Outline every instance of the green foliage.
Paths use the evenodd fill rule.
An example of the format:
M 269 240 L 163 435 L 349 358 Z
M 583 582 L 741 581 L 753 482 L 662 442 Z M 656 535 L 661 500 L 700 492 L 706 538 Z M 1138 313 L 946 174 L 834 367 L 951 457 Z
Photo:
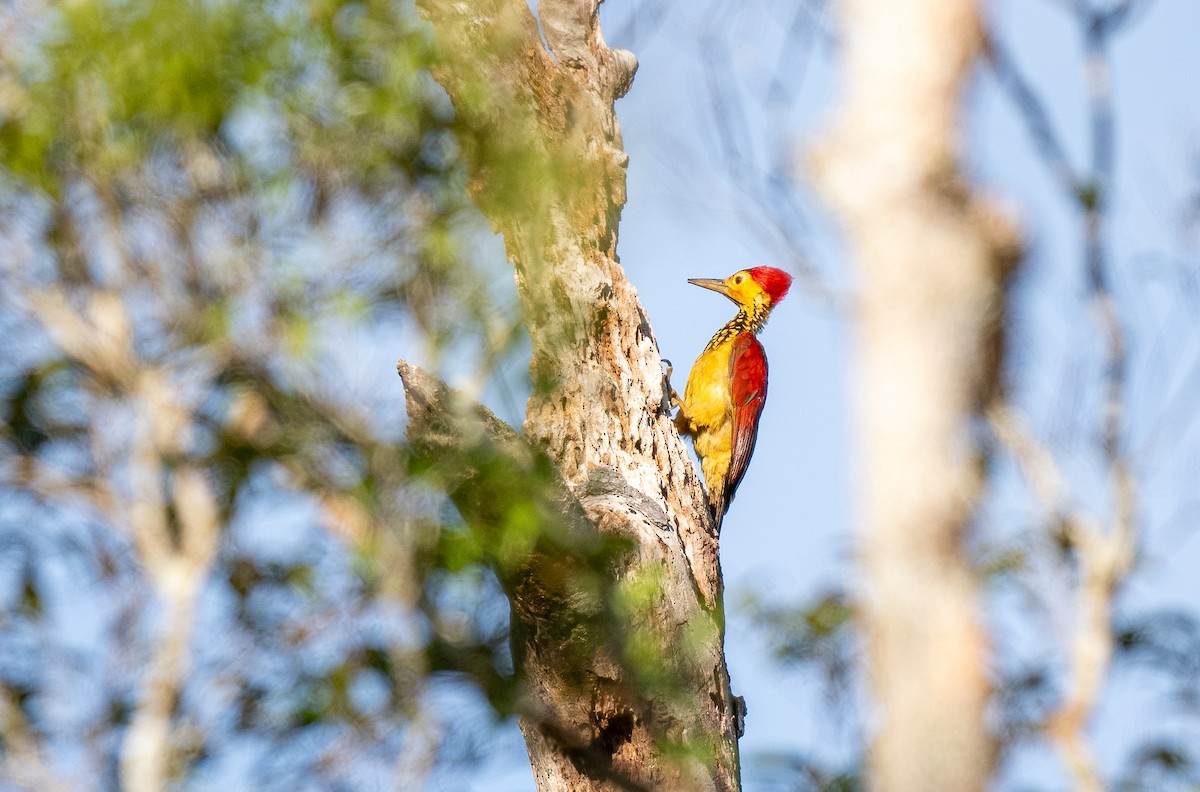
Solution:
M 1193 691 L 1200 691 L 1200 622 L 1191 614 L 1179 611 L 1162 611 L 1123 617 L 1114 624 L 1114 639 L 1118 659 L 1128 664 L 1164 672 L 1180 685 Z
M 791 792 L 861 792 L 867 788 L 863 767 L 859 764 L 848 767 L 832 768 L 811 757 L 770 753 L 757 757 L 748 780 L 765 789 L 787 790 Z
M 1047 718 L 1052 712 L 1059 695 L 1056 685 L 1056 680 L 1048 669 L 1036 666 L 1015 669 L 1000 675 L 996 682 L 995 702 L 1000 717 L 998 735 L 1005 745 L 1011 747 L 1022 741 L 1037 737 Z
M 43 22 L 40 44 L 16 67 L 25 92 L 21 102 L 4 117 L 0 129 L 0 148 L 5 166 L 14 174 L 55 192 L 65 171 L 82 166 L 113 176 L 137 164 L 164 135 L 178 143 L 214 135 L 246 91 L 255 87 L 283 54 L 284 39 L 266 4 L 191 1 L 111 2 L 102 1 L 59 4 Z
M 748 592 L 738 608 L 748 616 L 770 652 L 780 664 L 798 669 L 824 693 L 821 721 L 825 724 L 820 741 L 806 754 L 767 753 L 748 757 L 746 767 L 765 787 L 810 792 L 855 792 L 864 788 L 866 742 L 857 725 L 857 666 L 860 661 L 856 606 L 846 592 L 836 589 L 819 594 L 806 602 L 794 604 L 771 602 L 758 592 Z
M 476 714 L 507 716 L 517 705 L 505 605 L 491 566 L 514 571 L 544 546 L 545 515 L 530 484 L 498 513 L 502 541 L 486 542 L 460 519 L 405 444 L 394 359 L 418 346 L 458 374 L 485 377 L 523 342 L 510 275 L 469 202 L 450 105 L 430 75 L 431 38 L 409 3 L 384 1 L 80 0 L 5 20 L 19 45 L 0 55 L 0 257 L 0 334 L 23 341 L 0 367 L 0 695 L 12 695 L 53 764 L 69 752 L 98 758 L 71 769 L 89 780 L 109 776 L 162 629 L 156 578 L 131 526 L 131 504 L 161 502 L 162 531 L 172 551 L 188 542 L 171 483 L 184 471 L 200 470 L 213 498 L 221 539 L 204 584 L 191 650 L 193 671 L 179 692 L 175 721 L 195 739 L 178 754 L 178 782 L 220 772 L 227 757 L 247 752 L 260 758 L 249 784 L 291 789 L 394 783 L 394 746 L 441 694 L 443 681 L 472 692 Z M 66 616 L 87 608 L 104 634 L 64 653 Z M 453 722 L 438 736 L 448 746 L 470 731 L 470 724 Z M 46 719 L 56 707 L 72 711 L 64 722 Z
M 844 592 L 836 591 L 822 595 L 804 607 L 769 605 L 753 594 L 747 596 L 744 607 L 768 640 L 774 654 L 781 662 L 802 664 L 814 662 L 824 666 L 832 678 L 844 679 L 849 667 L 854 609 Z
M 1168 741 L 1157 741 L 1151 740 L 1131 757 L 1124 775 L 1116 787 L 1119 792 L 1193 792 L 1200 787 L 1200 769 L 1193 750 L 1187 746 Z

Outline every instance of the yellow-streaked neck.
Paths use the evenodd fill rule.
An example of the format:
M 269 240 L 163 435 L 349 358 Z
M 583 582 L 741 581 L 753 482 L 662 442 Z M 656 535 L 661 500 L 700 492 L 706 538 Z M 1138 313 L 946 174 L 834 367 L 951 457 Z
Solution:
M 737 315 L 718 330 L 705 347 L 705 351 L 710 351 L 732 341 L 737 335 L 743 332 L 748 332 L 757 335 L 766 323 L 770 312 L 770 305 L 757 300 L 748 306 L 742 306 Z

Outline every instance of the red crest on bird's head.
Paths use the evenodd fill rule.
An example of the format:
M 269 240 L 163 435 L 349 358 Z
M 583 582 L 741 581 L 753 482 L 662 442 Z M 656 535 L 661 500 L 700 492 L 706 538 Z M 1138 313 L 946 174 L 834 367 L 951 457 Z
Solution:
M 751 277 L 766 293 L 770 299 L 772 305 L 779 303 L 787 294 L 793 280 L 791 275 L 779 269 L 768 266 L 759 266 L 747 270 Z

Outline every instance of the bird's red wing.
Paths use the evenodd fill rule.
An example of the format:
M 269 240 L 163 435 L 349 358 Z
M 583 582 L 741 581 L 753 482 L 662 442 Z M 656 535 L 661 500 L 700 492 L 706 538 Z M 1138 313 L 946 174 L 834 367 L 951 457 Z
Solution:
M 751 332 L 743 332 L 734 339 L 730 358 L 732 409 L 732 443 L 730 464 L 726 477 L 723 499 L 726 508 L 732 500 L 736 489 L 745 473 L 754 450 L 758 429 L 759 419 L 766 399 L 768 375 L 767 359 L 763 347 Z

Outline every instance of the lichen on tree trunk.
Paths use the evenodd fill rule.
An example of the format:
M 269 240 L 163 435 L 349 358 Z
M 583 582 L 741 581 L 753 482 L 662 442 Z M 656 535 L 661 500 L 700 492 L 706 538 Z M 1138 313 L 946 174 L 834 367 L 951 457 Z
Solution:
M 437 78 L 453 101 L 473 199 L 503 239 L 515 271 L 524 318 L 532 343 L 533 388 L 522 433 L 526 453 L 548 457 L 574 505 L 562 515 L 579 530 L 624 537 L 633 550 L 612 572 L 614 589 L 627 595 L 606 626 L 611 633 L 588 658 L 564 651 L 561 630 L 549 629 L 534 600 L 571 610 L 570 593 L 557 600 L 561 579 L 534 562 L 502 580 L 513 608 L 514 657 L 524 685 L 521 722 L 539 790 L 673 789 L 730 790 L 740 789 L 735 705 L 723 652 L 723 605 L 717 539 L 702 487 L 664 402 L 660 355 L 646 315 L 615 254 L 619 214 L 625 200 L 625 164 L 613 102 L 627 91 L 637 65 L 632 53 L 608 48 L 599 30 L 596 0 L 543 0 L 539 7 L 540 27 L 524 0 L 418 0 L 418 10 L 434 27 Z M 446 443 L 445 418 L 455 400 L 402 365 L 410 411 L 410 440 L 440 438 L 430 448 Z M 469 476 L 451 493 L 467 521 L 488 522 Z M 565 617 L 590 625 L 597 614 L 586 608 Z M 420 400 L 418 380 L 442 397 Z M 423 435 L 431 420 L 443 429 Z M 517 449 L 511 436 L 500 447 Z

